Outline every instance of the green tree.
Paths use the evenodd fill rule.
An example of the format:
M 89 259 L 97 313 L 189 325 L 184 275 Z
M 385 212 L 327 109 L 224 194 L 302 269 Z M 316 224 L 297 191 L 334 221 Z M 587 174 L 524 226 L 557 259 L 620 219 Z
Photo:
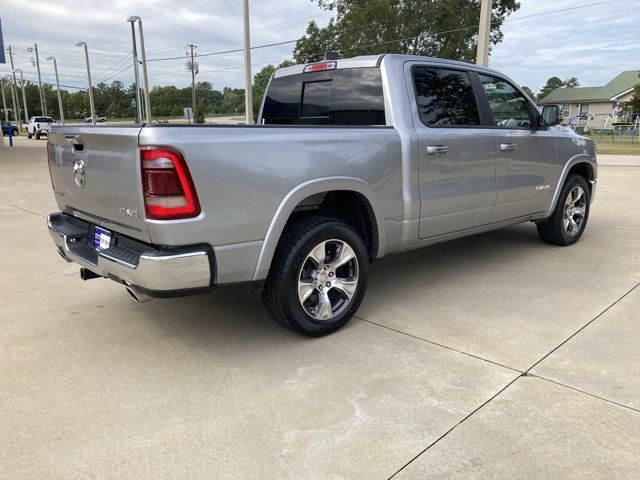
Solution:
M 535 101 L 536 100 L 536 96 L 530 88 L 531 87 L 525 86 L 521 86 L 521 88 L 531 99 Z
M 477 42 L 477 28 L 480 12 L 480 0 L 442 0 L 438 1 L 412 0 L 315 0 L 323 9 L 335 12 L 335 16 L 326 27 L 320 28 L 313 21 L 309 25 L 305 35 L 296 43 L 294 57 L 300 64 L 320 60 L 326 51 L 338 51 L 344 56 L 385 53 L 404 53 L 472 61 L 475 57 Z M 491 43 L 496 44 L 502 40 L 501 26 L 508 15 L 520 7 L 518 0 L 494 0 L 491 28 Z
M 562 82 L 565 84 L 563 85 L 564 87 L 573 88 L 577 87 L 580 85 L 576 77 L 572 77 Z
M 196 102 L 195 109 L 193 113 L 194 123 L 202 124 L 205 123 L 206 111 L 206 104 L 204 100 L 200 100 Z
M 542 99 L 558 88 L 574 88 L 580 85 L 576 77 L 572 77 L 568 79 L 563 81 L 559 77 L 553 76 L 548 79 L 546 84 L 541 90 L 538 96 L 538 100 Z

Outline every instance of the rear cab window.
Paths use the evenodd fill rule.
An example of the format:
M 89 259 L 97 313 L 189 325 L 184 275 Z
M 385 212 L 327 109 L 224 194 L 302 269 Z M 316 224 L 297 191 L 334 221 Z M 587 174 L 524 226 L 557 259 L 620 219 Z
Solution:
M 413 80 L 416 94 L 417 107 L 420 119 L 427 127 L 449 127 L 480 126 L 481 122 L 479 110 L 468 72 L 462 70 L 458 70 L 434 67 L 417 66 L 412 69 Z
M 326 125 L 343 126 L 356 125 L 363 126 L 386 125 L 381 72 L 378 67 L 360 67 L 332 70 L 317 71 L 286 76 L 272 79 L 266 94 L 262 114 L 262 124 L 309 125 Z
M 35 117 L 34 120 L 34 122 L 47 123 L 53 123 L 53 119 L 50 117 Z

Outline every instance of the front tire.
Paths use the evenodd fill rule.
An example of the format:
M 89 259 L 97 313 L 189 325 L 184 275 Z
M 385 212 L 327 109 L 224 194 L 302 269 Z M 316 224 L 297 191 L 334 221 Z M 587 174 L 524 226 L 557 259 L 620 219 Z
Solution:
M 365 244 L 356 231 L 345 223 L 328 217 L 310 216 L 295 220 L 285 229 L 274 257 L 271 268 L 263 289 L 263 300 L 268 311 L 275 321 L 285 327 L 308 336 L 316 337 L 328 334 L 344 326 L 356 312 L 362 301 L 367 286 L 369 258 Z
M 576 243 L 581 237 L 586 227 L 590 209 L 590 191 L 586 180 L 582 176 L 571 174 L 566 180 L 552 215 L 542 222 L 537 223 L 537 228 L 540 239 L 548 243 L 561 246 L 567 246 Z

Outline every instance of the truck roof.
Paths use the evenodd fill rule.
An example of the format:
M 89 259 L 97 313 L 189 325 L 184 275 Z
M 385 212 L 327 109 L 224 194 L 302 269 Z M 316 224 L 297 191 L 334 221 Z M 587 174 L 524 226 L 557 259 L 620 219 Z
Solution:
M 336 69 L 372 67 L 379 67 L 382 61 L 402 64 L 403 62 L 414 60 L 427 61 L 431 63 L 436 63 L 444 65 L 472 68 L 477 71 L 484 71 L 492 73 L 500 73 L 495 70 L 470 63 L 440 58 L 401 54 L 381 54 L 377 55 L 371 55 L 359 56 L 348 58 L 342 58 L 334 60 L 326 60 L 329 61 L 337 61 Z M 276 70 L 273 76 L 275 78 L 298 74 L 302 73 L 306 64 L 300 64 L 282 68 Z M 311 62 L 315 64 L 320 62 Z

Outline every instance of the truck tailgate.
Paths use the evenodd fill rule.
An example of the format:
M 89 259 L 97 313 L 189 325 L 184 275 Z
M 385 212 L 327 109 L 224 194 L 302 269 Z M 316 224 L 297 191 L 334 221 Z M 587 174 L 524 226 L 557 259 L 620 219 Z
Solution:
M 145 211 L 142 192 L 138 137 L 140 126 L 66 126 L 62 127 L 54 126 L 48 137 L 48 150 L 51 178 L 56 200 L 61 211 L 101 226 L 149 243 L 150 239 L 145 220 Z

